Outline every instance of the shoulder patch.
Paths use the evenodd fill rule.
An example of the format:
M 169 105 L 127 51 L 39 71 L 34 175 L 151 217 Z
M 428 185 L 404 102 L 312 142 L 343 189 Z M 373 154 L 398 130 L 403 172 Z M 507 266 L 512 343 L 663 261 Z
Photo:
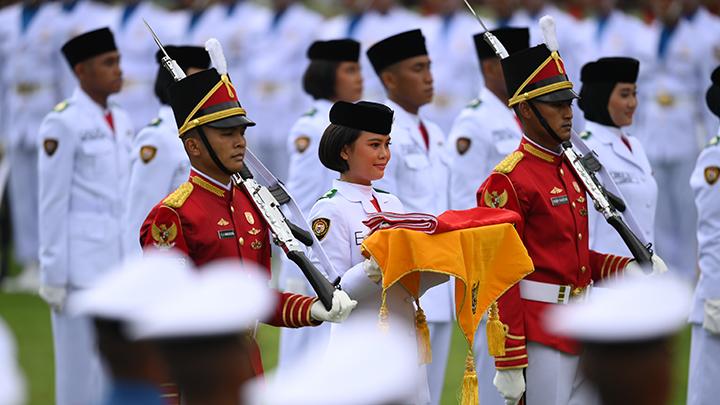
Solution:
M 590 131 L 584 131 L 579 135 L 583 140 L 587 140 L 591 138 L 592 134 Z
M 295 139 L 294 143 L 296 150 L 298 153 L 302 153 L 307 149 L 311 142 L 310 138 L 308 136 L 304 135 L 300 135 Z
M 309 111 L 306 112 L 301 116 L 306 117 L 311 117 L 317 114 L 318 111 L 317 108 L 312 107 Z
M 713 185 L 717 182 L 720 177 L 720 167 L 716 166 L 709 166 L 704 169 L 704 176 L 706 181 L 709 185 Z
M 463 155 L 470 149 L 472 142 L 470 138 L 464 137 L 459 137 L 456 142 L 456 148 L 459 155 Z
M 499 192 L 495 190 L 491 191 L 486 189 L 483 194 L 483 200 L 484 204 L 488 207 L 495 208 L 503 208 L 507 204 L 508 200 L 508 191 L 504 189 Z
M 150 145 L 145 145 L 140 148 L 139 154 L 141 160 L 146 164 L 153 160 L 156 155 L 157 151 L 157 147 Z
M 334 197 L 338 190 L 333 188 L 318 199 L 319 200 L 327 198 L 328 199 Z
M 504 158 L 504 160 L 499 163 L 493 170 L 500 173 L 507 174 L 513 171 L 517 164 L 524 158 L 524 154 L 519 151 L 515 151 L 510 154 Z
M 160 125 L 162 122 L 163 121 L 162 118 L 158 117 L 150 121 L 151 122 L 147 125 L 151 127 L 156 127 Z
M 706 147 L 708 147 L 720 145 L 720 135 L 717 135 L 710 140 Z
M 51 157 L 56 151 L 58 147 L 59 143 L 57 139 L 49 138 L 48 138 L 43 141 L 43 147 L 47 155 L 47 156 Z
M 169 195 L 163 200 L 163 204 L 169 207 L 174 208 L 180 208 L 185 202 L 192 192 L 193 190 L 193 185 L 189 182 L 185 182 L 179 186 L 176 190 Z
M 477 99 L 473 99 L 470 103 L 467 104 L 466 108 L 476 109 L 482 104 L 482 100 L 479 99 L 479 98 L 475 98 Z
M 69 105 L 70 104 L 69 101 L 65 100 L 61 102 L 55 105 L 55 106 L 53 109 L 53 111 L 57 112 L 61 112 L 65 110 Z
M 387 191 L 376 188 L 373 188 L 373 190 L 379 193 L 387 194 L 391 194 Z
M 312 221 L 311 227 L 313 232 L 319 241 L 322 241 L 327 234 L 329 230 L 331 224 L 330 219 L 326 218 L 317 218 Z

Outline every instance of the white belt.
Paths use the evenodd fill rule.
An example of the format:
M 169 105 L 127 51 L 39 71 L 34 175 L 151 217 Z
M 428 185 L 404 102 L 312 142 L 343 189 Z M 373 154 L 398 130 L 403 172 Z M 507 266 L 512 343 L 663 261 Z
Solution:
M 519 284 L 520 288 L 521 298 L 529 300 L 557 304 L 565 304 L 569 303 L 571 298 L 574 300 L 579 299 L 584 299 L 589 293 L 592 288 L 592 283 L 585 287 L 579 288 L 574 288 L 570 285 L 562 285 L 526 280 L 521 280 Z

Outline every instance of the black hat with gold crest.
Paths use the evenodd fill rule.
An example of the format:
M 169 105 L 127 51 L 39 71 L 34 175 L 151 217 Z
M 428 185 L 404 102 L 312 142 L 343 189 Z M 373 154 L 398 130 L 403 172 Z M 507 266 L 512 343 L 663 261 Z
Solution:
M 507 106 L 511 107 L 523 101 L 535 100 L 543 102 L 555 102 L 566 101 L 578 98 L 568 77 L 563 61 L 558 52 L 558 43 L 555 34 L 555 26 L 552 18 L 545 16 L 539 22 L 544 35 L 546 43 L 516 52 L 501 61 L 506 83 L 506 87 L 510 98 Z
M 186 77 L 179 81 L 172 84 L 169 89 L 170 104 L 173 110 L 180 136 L 192 129 L 204 125 L 217 128 L 227 128 L 239 126 L 255 126 L 254 122 L 247 118 L 245 109 L 241 106 L 236 91 L 227 74 L 219 74 L 215 67 Z

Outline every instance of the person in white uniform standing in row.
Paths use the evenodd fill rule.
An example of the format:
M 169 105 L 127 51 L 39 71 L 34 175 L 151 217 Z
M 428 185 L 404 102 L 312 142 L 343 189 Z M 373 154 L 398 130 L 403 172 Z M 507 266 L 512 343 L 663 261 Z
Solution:
M 384 87 L 388 98 L 384 103 L 396 112 L 392 132 L 393 144 L 391 149 L 395 158 L 389 162 L 383 179 L 377 182 L 378 187 L 396 195 L 402 202 L 407 212 L 421 212 L 437 215 L 448 209 L 448 193 L 449 167 L 445 150 L 445 136 L 439 127 L 419 115 L 420 107 L 431 102 L 433 95 L 433 77 L 430 69 L 431 61 L 428 55 L 423 34 L 417 29 L 394 35 L 379 42 L 367 50 L 367 55 Z M 452 330 L 454 294 L 450 283 L 444 283 L 431 289 L 423 296 L 421 303 L 427 317 L 430 332 L 433 362 L 427 367 L 433 405 L 439 403 L 443 386 Z
M 636 59 L 621 57 L 599 59 L 585 65 L 581 71 L 582 88 L 580 94 L 579 106 L 583 110 L 586 121 L 586 131 L 581 135 L 589 147 L 596 152 L 600 161 L 619 188 L 624 198 L 625 205 L 634 215 L 645 239 L 653 244 L 654 239 L 655 210 L 658 191 L 651 167 L 642 145 L 637 138 L 628 135 L 624 129 L 632 125 L 634 113 L 637 106 L 637 82 L 639 63 Z M 594 209 L 589 209 L 590 249 L 629 257 L 631 253 L 617 232 L 606 222 L 604 217 Z
M 40 295 L 53 309 L 51 313 L 55 353 L 56 405 L 97 403 L 102 393 L 104 376 L 93 342 L 89 319 L 72 317 L 63 312 L 65 301 L 78 291 L 91 286 L 103 274 L 103 270 L 121 262 L 127 253 L 122 240 L 123 219 L 129 170 L 129 154 L 133 132 L 129 117 L 118 107 L 108 103 L 108 96 L 121 90 L 122 78 L 119 63 L 120 58 L 110 29 L 104 28 L 83 34 L 68 41 L 62 49 L 80 84 L 71 98 L 59 104 L 45 118 L 40 127 L 39 186 L 40 262 L 42 281 Z
M 720 356 L 720 181 L 720 133 L 717 134 L 701 152 L 690 180 L 690 184 L 694 192 L 695 202 L 698 212 L 698 223 L 697 236 L 699 248 L 699 259 L 700 277 L 694 295 L 694 301 L 690 318 L 692 329 L 687 405 L 702 405 L 715 403 L 720 396 L 718 360 Z M 712 77 L 713 84 L 706 93 L 707 105 L 716 117 L 720 117 L 720 66 L 714 70 Z
M 293 124 L 287 143 L 287 148 L 290 159 L 287 187 L 303 214 L 307 215 L 317 200 L 330 189 L 337 174 L 323 166 L 318 157 L 318 147 L 323 133 L 329 124 L 329 113 L 333 103 L 337 101 L 355 102 L 361 98 L 363 85 L 359 62 L 360 44 L 350 38 L 341 40 L 317 41 L 310 46 L 307 53 L 310 63 L 303 77 L 303 89 L 314 99 L 313 107 Z M 329 326 L 320 326 L 315 328 L 293 329 L 286 328 L 281 330 L 279 353 L 279 363 L 281 367 L 288 366 L 311 347 L 323 344 L 329 330 Z M 284 291 L 308 295 L 312 291 L 308 282 L 295 264 L 288 260 L 283 260 L 283 267 L 280 279 L 280 288 Z
M 447 148 L 448 154 L 452 159 L 450 174 L 450 209 L 469 209 L 477 206 L 475 194 L 480 185 L 490 174 L 495 166 L 509 154 L 516 149 L 522 137 L 522 131 L 514 111 L 507 106 L 509 97 L 506 88 L 500 60 L 491 47 L 484 40 L 481 33 L 474 36 L 475 45 L 485 83 L 477 98 L 471 101 L 456 118 L 448 138 Z M 529 47 L 529 32 L 527 28 L 501 28 L 491 31 L 511 54 Z
M 133 142 L 126 217 L 127 221 L 123 231 L 129 254 L 140 254 L 142 250 L 139 239 L 141 225 L 153 207 L 161 200 L 175 190 L 186 181 L 190 172 L 190 163 L 182 143 L 178 139 L 178 130 L 170 104 L 167 89 L 174 81 L 169 72 L 162 65 L 161 60 L 164 54 L 158 50 L 155 56 L 157 64 L 157 71 L 154 89 L 155 94 L 161 105 L 157 117 L 138 133 Z M 209 68 L 211 60 L 205 48 L 193 46 L 165 46 L 165 50 L 187 75 Z
M 361 250 L 361 245 L 368 233 L 368 228 L 362 222 L 371 214 L 378 212 L 404 213 L 403 203 L 393 195 L 373 188 L 373 182 L 383 178 L 387 164 L 391 161 L 390 136 L 394 112 L 385 105 L 362 101 L 355 104 L 340 101 L 330 111 L 330 125 L 323 134 L 319 148 L 319 158 L 323 165 L 340 174 L 340 178 L 333 181 L 333 188 L 317 201 L 310 213 L 313 231 L 328 254 L 334 268 L 340 275 L 342 288 L 358 300 L 359 305 L 356 310 L 367 315 L 379 315 L 382 303 L 382 290 L 379 284 L 382 274 L 373 259 L 364 259 Z M 410 336 L 415 337 L 415 311 L 414 300 L 403 287 L 396 286 L 387 291 L 388 327 L 395 325 L 408 330 Z M 428 404 L 430 396 L 424 374 L 418 384 L 413 404 Z M 333 344 L 333 337 L 342 332 L 346 325 L 331 328 L 330 346 Z M 317 266 L 321 264 L 312 253 L 311 258 Z M 351 317 L 347 322 L 351 324 L 357 318 Z

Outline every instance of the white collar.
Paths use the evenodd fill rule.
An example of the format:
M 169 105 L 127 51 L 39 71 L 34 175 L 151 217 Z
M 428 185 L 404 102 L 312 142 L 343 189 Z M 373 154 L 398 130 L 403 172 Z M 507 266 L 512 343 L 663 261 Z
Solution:
M 524 134 L 523 135 L 524 139 L 531 144 L 541 150 L 551 154 L 555 156 L 559 156 L 562 154 L 558 151 L 553 151 L 535 142 L 528 137 Z
M 226 184 L 224 184 L 214 179 L 193 166 L 192 165 L 192 170 L 203 177 L 203 178 L 217 186 L 229 191 L 231 188 L 232 183 L 231 182 Z
M 419 125 L 421 118 L 419 115 L 413 114 L 408 112 L 402 107 L 396 103 L 389 99 L 386 98 L 385 105 L 391 108 L 395 113 L 396 122 L 400 122 L 402 120 L 408 120 L 417 125 Z

